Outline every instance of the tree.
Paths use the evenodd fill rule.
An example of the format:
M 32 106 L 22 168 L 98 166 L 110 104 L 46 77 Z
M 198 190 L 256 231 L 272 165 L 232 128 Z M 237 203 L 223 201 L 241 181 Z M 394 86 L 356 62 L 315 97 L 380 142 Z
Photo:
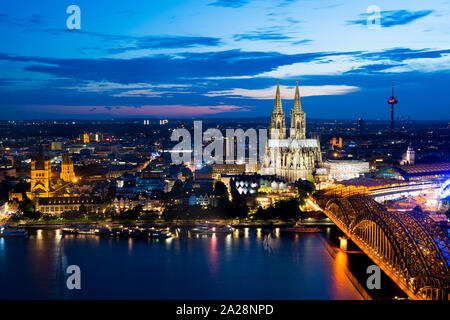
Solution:
M 281 200 L 275 204 L 275 206 L 276 216 L 281 219 L 285 220 L 298 219 L 301 213 L 300 209 L 299 208 L 299 200 L 294 198 L 291 198 L 287 200 Z
M 106 194 L 104 198 L 105 205 L 106 204 L 112 203 L 116 196 L 116 187 L 112 185 L 110 186 L 109 186 Z
M 187 167 L 183 166 L 181 169 L 182 176 L 187 180 L 187 179 L 191 179 L 193 178 L 193 174 L 191 170 Z
M 170 195 L 172 199 L 185 195 L 184 194 L 183 182 L 180 180 L 176 180 L 176 181 L 173 186 L 170 192 Z
M 143 209 L 143 206 L 140 204 L 131 209 L 129 209 L 123 212 L 119 215 L 119 219 L 136 220 L 140 215 Z
M 297 188 L 297 191 L 299 203 L 300 206 L 303 206 L 305 204 L 307 197 L 315 192 L 315 184 L 309 181 L 300 179 L 294 183 Z
M 61 217 L 66 220 L 75 220 L 83 218 L 83 216 L 79 211 L 75 210 L 71 211 L 66 211 L 61 214 Z
M 216 181 L 216 182 L 214 186 L 214 192 L 215 196 L 222 197 L 224 197 L 228 199 L 229 195 L 228 190 L 225 184 L 221 181 Z
M 85 217 L 86 216 L 88 212 L 86 206 L 83 204 L 81 204 L 78 210 L 78 212 L 81 217 Z
M 18 211 L 22 214 L 24 218 L 33 219 L 39 219 L 41 215 L 40 212 L 35 211 L 35 207 L 34 204 L 29 198 L 25 198 L 19 205 L 18 207 Z

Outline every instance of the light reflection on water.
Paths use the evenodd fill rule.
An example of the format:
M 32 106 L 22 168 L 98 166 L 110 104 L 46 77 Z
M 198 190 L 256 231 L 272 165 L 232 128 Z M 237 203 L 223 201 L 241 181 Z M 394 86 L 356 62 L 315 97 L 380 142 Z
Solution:
M 0 239 L 0 275 L 2 279 L 0 286 L 0 298 L 7 299 L 178 299 L 360 299 L 359 295 L 342 270 L 346 267 L 343 255 L 330 256 L 323 234 L 284 235 L 278 228 L 273 230 L 244 228 L 229 234 L 206 235 L 200 236 L 174 230 L 175 237 L 167 240 L 151 240 L 108 238 L 85 235 L 62 235 L 57 231 L 43 230 L 31 231 L 28 239 Z M 80 265 L 82 273 L 82 291 L 70 291 L 65 288 L 65 271 L 70 264 Z

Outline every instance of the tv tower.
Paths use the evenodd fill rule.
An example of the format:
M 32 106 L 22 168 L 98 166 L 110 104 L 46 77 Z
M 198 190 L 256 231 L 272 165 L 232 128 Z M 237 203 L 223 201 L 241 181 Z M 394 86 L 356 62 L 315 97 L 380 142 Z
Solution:
M 392 82 L 392 95 L 388 101 L 388 105 L 389 103 L 391 106 L 391 133 L 395 132 L 394 131 L 394 105 L 398 103 L 398 101 L 394 96 L 394 82 Z

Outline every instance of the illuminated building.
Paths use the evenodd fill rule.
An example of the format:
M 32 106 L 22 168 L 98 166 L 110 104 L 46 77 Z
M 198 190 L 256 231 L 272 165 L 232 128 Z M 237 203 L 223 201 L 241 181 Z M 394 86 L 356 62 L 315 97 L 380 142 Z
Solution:
M 101 213 L 104 207 L 104 203 L 101 197 L 51 197 L 47 198 L 39 198 L 36 204 L 36 210 L 41 212 L 45 214 L 60 215 L 64 212 L 71 211 L 78 211 L 82 205 L 86 208 L 87 212 L 94 212 Z
M 399 176 L 403 179 L 407 181 L 415 181 L 428 180 L 441 179 L 450 176 L 450 162 L 443 162 L 439 163 L 435 163 L 419 164 L 398 166 L 393 169 L 397 171 Z
M 83 143 L 88 144 L 90 143 L 90 137 L 88 132 L 85 132 L 83 136 Z
M 320 143 L 318 139 L 306 139 L 306 132 L 305 113 L 302 109 L 300 99 L 299 87 L 297 82 L 295 94 L 294 105 L 291 111 L 289 134 L 289 138 L 287 137 L 286 130 L 285 115 L 282 106 L 279 84 L 277 86 L 274 110 L 272 112 L 269 130 L 269 139 L 266 146 L 266 154 L 264 164 L 261 173 L 265 175 L 275 175 L 292 182 L 302 179 L 308 179 L 314 172 L 316 165 L 321 163 Z
M 219 179 L 222 174 L 233 175 L 240 175 L 245 173 L 246 171 L 246 165 L 244 164 L 215 164 L 211 166 L 212 170 L 212 178 L 216 180 Z
M 255 195 L 259 193 L 285 192 L 288 190 L 288 186 L 287 182 L 281 179 L 275 178 L 271 176 L 262 176 L 257 174 L 255 175 L 241 175 L 233 177 L 230 182 L 230 185 L 233 185 L 240 194 L 249 195 Z
M 401 162 L 400 161 L 401 165 L 414 165 L 415 163 L 415 152 L 412 146 L 408 146 L 406 153 L 403 156 L 403 158 Z
M 369 162 L 357 160 L 329 160 L 323 163 L 323 167 L 327 169 L 328 179 L 339 181 L 351 179 L 358 178 L 364 174 L 370 172 Z
M 338 139 L 335 137 L 333 137 L 330 141 L 330 143 L 331 145 L 339 148 L 342 149 L 343 144 L 342 141 L 342 137 L 339 137 Z
M 32 160 L 31 165 L 31 186 L 29 196 L 32 200 L 36 195 L 41 197 L 46 195 L 46 197 L 50 196 L 51 190 L 51 164 L 50 160 L 45 158 L 44 155 L 42 145 L 40 145 L 38 154 L 36 159 Z
M 70 158 L 68 153 L 66 152 L 63 160 L 61 163 L 61 170 L 60 177 L 63 181 L 68 182 L 75 182 L 78 180 L 77 179 L 74 172 L 74 166 L 72 161 Z
M 51 141 L 51 150 L 54 151 L 58 151 L 62 150 L 62 142 L 57 141 L 53 141 L 52 143 Z
M 70 192 L 67 191 L 68 184 L 76 182 L 76 177 L 74 173 L 73 164 L 66 152 L 66 154 L 61 164 L 61 170 L 60 177 L 62 181 L 57 182 L 52 180 L 52 174 L 51 161 L 44 156 L 42 147 L 40 145 L 37 157 L 31 162 L 31 185 L 30 190 L 27 194 L 27 197 L 34 201 L 37 198 L 43 198 L 54 197 L 57 193 L 62 196 L 70 196 Z

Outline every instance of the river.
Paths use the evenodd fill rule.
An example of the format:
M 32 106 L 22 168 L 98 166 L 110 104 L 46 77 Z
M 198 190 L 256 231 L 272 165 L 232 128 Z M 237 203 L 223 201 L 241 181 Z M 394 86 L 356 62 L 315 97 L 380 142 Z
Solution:
M 329 239 L 330 228 L 325 228 L 322 233 L 297 235 L 285 234 L 276 229 L 270 231 L 244 228 L 227 235 L 192 236 L 187 232 L 174 232 L 176 237 L 166 240 L 148 240 L 117 238 L 106 238 L 88 235 L 62 235 L 59 230 L 29 230 L 29 238 L 0 238 L 0 299 L 318 299 L 322 300 L 337 299 L 363 299 L 360 293 L 350 279 L 347 254 L 338 251 Z M 81 290 L 70 290 L 66 288 L 67 269 L 68 265 L 78 265 L 81 271 Z

